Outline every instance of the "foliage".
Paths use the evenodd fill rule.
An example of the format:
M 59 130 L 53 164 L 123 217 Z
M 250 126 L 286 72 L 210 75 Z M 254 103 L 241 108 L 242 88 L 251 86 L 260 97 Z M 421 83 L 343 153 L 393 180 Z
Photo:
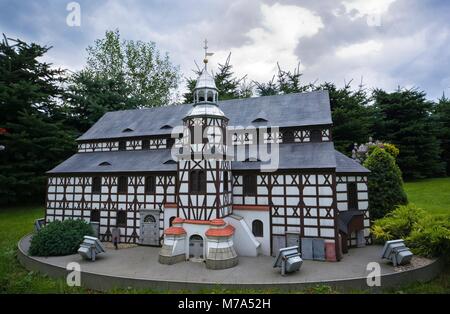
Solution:
M 72 254 L 76 253 L 80 245 L 83 241 L 83 237 L 86 235 L 92 236 L 94 233 L 92 228 L 88 223 L 83 220 L 76 220 L 69 219 L 62 221 L 54 221 L 49 223 L 33 236 L 30 245 L 29 254 L 35 256 L 59 256 Z
M 377 89 L 373 93 L 374 105 L 376 112 L 375 134 L 377 138 L 381 138 L 388 142 L 396 145 L 400 151 L 397 161 L 405 177 L 409 179 L 429 177 L 443 174 L 445 164 L 440 161 L 440 149 L 439 142 L 436 137 L 436 128 L 431 117 L 433 107 L 432 103 L 426 100 L 424 92 L 413 89 L 406 90 L 398 90 L 392 93 Z
M 413 253 L 421 256 L 432 257 L 436 257 L 441 256 L 450 257 L 450 215 L 439 215 L 433 216 L 430 213 L 411 205 L 406 206 L 400 206 L 383 218 L 374 222 L 372 226 L 372 234 L 375 238 L 375 242 L 382 243 L 389 240 L 398 239 L 404 239 L 407 246 L 411 249 Z
M 366 160 L 363 165 L 371 171 L 368 180 L 369 208 L 371 215 L 374 219 L 383 217 L 397 205 L 402 205 L 407 203 L 407 196 L 403 189 L 403 182 L 400 170 L 396 163 L 394 158 L 384 150 L 376 147 Z
M 96 40 L 93 46 L 87 47 L 87 66 L 82 70 L 72 75 L 68 89 L 68 96 L 66 100 L 66 106 L 72 118 L 71 121 L 80 131 L 84 131 L 97 121 L 102 114 L 110 110 L 131 109 L 146 107 L 165 106 L 171 102 L 174 90 L 178 87 L 179 77 L 179 69 L 171 63 L 168 54 L 162 55 L 157 48 L 155 42 L 147 42 L 127 40 L 121 40 L 119 30 L 105 32 L 105 38 Z
M 407 238 L 407 245 L 411 248 L 412 252 L 418 255 L 432 257 L 441 256 L 450 257 L 450 215 L 436 216 L 427 215 L 424 219 L 419 220 L 415 225 L 411 233 Z
M 435 119 L 437 126 L 438 133 L 437 135 L 441 143 L 442 154 L 441 156 L 442 160 L 446 165 L 446 171 L 447 175 L 450 175 L 450 99 L 443 95 L 441 99 L 439 99 L 435 109 Z
M 388 240 L 399 239 L 405 239 L 412 231 L 415 224 L 425 217 L 426 213 L 425 211 L 413 205 L 402 205 L 397 207 L 393 211 L 389 213 L 384 217 L 374 222 L 372 226 L 372 234 L 374 237 L 376 242 L 381 244 Z
M 4 134 L 0 134 L 0 142 L 6 149 L 0 152 L 0 204 L 13 203 L 44 199 L 45 173 L 70 155 L 75 150 L 74 131 L 63 124 L 64 115 L 59 105 L 64 94 L 63 86 L 65 72 L 59 69 L 53 69 L 50 64 L 44 63 L 37 60 L 46 54 L 50 48 L 37 45 L 33 43 L 29 44 L 19 40 L 4 39 L 0 44 L 0 110 L 1 116 L 0 127 L 7 130 Z

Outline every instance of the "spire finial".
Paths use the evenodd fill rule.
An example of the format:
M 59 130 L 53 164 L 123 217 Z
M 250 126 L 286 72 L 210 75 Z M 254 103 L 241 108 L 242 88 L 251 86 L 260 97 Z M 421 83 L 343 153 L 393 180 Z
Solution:
M 215 53 L 208 52 L 208 41 L 206 38 L 204 41 L 204 47 L 203 47 L 205 51 L 205 54 L 203 62 L 204 62 L 205 66 L 205 69 L 208 62 L 208 57 L 213 55 Z

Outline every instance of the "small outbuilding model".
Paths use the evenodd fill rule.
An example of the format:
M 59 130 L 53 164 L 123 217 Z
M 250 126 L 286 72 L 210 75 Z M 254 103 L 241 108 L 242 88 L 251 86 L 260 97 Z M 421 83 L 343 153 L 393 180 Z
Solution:
M 219 101 L 219 92 L 207 66 L 207 52 L 205 52 L 205 64 L 195 87 L 193 104 L 111 112 L 107 113 L 85 133 L 78 138 L 78 152 L 47 173 L 48 177 L 46 220 L 80 219 L 99 223 L 99 238 L 103 241 L 111 241 L 113 227 L 120 228 L 120 242 L 161 247 L 159 261 L 167 265 L 188 260 L 205 262 L 207 267 L 214 269 L 227 268 L 236 265 L 240 256 L 276 255 L 282 247 L 299 246 L 302 255 L 321 260 L 339 261 L 348 247 L 362 246 L 370 243 L 367 176 L 369 171 L 350 158 L 335 150 L 333 142 L 330 103 L 328 92 L 322 91 Z

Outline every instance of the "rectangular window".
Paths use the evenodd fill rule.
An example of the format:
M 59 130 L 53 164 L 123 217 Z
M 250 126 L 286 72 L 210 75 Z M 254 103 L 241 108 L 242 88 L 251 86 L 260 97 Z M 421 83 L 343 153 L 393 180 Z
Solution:
M 101 193 L 101 185 L 102 187 L 101 181 L 101 177 L 93 177 L 92 180 L 92 193 L 97 193 L 95 194 Z
M 119 151 L 125 151 L 126 149 L 126 141 L 119 141 Z
M 127 225 L 127 212 L 124 210 L 121 210 L 117 211 L 117 226 L 122 227 L 126 227 Z
M 147 176 L 145 179 L 145 192 L 148 194 L 154 194 L 156 189 L 156 177 L 154 176 Z
M 127 188 L 128 184 L 127 179 L 129 179 L 125 176 L 120 176 L 118 179 L 118 193 L 127 193 Z
M 189 182 L 190 192 L 193 193 L 205 193 L 206 191 L 206 172 L 203 170 L 194 170 L 190 172 Z
M 347 184 L 347 188 L 348 206 L 348 210 L 358 210 L 358 204 L 357 189 L 357 185 L 355 182 L 351 182 Z
M 313 142 L 322 142 L 322 131 L 319 129 L 315 129 L 310 131 L 310 141 Z
M 172 148 L 172 147 L 175 143 L 175 138 L 169 138 L 167 139 L 166 140 L 166 148 Z
M 282 132 L 283 136 L 283 143 L 294 143 L 295 141 L 294 130 L 286 130 Z
M 257 194 L 257 184 L 256 175 L 244 175 L 243 178 L 243 191 L 244 195 L 251 196 L 253 196 Z
M 145 139 L 143 140 L 142 141 L 142 150 L 146 150 L 150 149 L 150 141 L 149 139 Z
M 90 217 L 90 221 L 93 222 L 99 222 L 100 220 L 100 211 L 95 209 L 93 210 L 91 210 Z

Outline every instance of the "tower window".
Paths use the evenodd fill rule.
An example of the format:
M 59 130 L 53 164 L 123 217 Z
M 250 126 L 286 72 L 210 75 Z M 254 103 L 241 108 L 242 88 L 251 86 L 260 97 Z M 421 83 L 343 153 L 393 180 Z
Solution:
M 92 193 L 101 193 L 101 177 L 93 177 L 92 180 Z
M 206 172 L 203 170 L 193 170 L 190 172 L 189 183 L 189 189 L 191 193 L 205 193 L 206 191 Z
M 263 225 L 262 221 L 258 220 L 254 220 L 252 223 L 252 232 L 255 237 L 263 237 Z
M 127 179 L 129 179 L 125 176 L 120 176 L 118 179 L 118 193 L 127 193 Z
M 351 183 L 347 183 L 347 188 L 348 206 L 348 210 L 358 210 L 358 203 L 357 190 L 357 186 L 356 182 L 349 182 Z
M 310 138 L 311 142 L 322 142 L 322 131 L 319 129 L 313 129 L 315 130 L 311 130 L 310 134 Z
M 145 192 L 148 194 L 154 194 L 156 190 L 156 177 L 154 176 L 147 176 L 145 179 Z
M 119 148 L 118 146 L 119 151 L 125 151 L 126 149 L 126 141 L 119 141 Z
M 207 96 L 207 101 L 211 102 L 215 101 L 213 99 L 213 93 L 212 91 L 208 91 Z
M 257 184 L 256 175 L 252 175 L 248 174 L 250 175 L 244 175 L 243 178 L 243 191 L 244 195 L 249 196 L 253 196 L 257 194 L 256 192 L 257 190 Z
M 199 101 L 200 102 L 206 101 L 205 100 L 205 93 L 204 91 L 200 91 L 198 92 L 199 98 L 198 97 Z
M 226 170 L 224 173 L 223 181 L 224 189 L 223 187 L 224 191 L 228 192 L 229 190 L 229 182 L 228 173 Z
M 127 223 L 127 212 L 124 210 L 121 210 L 117 211 L 117 226 L 122 227 L 126 227 Z

